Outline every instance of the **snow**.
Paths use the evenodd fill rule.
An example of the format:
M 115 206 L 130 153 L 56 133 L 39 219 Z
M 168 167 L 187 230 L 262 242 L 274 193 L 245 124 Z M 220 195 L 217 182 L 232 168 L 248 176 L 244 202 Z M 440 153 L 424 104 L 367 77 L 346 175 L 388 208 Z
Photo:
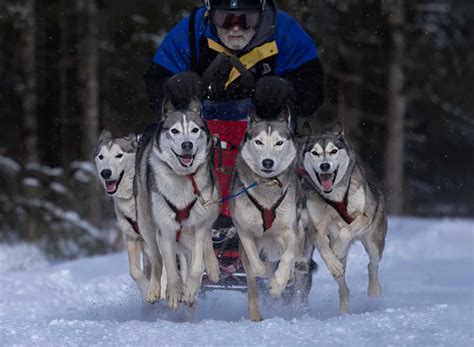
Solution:
M 321 267 L 314 276 L 308 311 L 297 312 L 269 299 L 263 300 L 264 322 L 252 323 L 247 318 L 247 299 L 244 293 L 225 291 L 214 291 L 201 294 L 196 309 L 182 308 L 175 312 L 169 311 L 163 303 L 152 305 L 142 303 L 135 285 L 128 274 L 126 253 L 86 258 L 60 264 L 47 263 L 34 247 L 0 245 L 0 345 L 5 346 L 48 346 L 187 345 L 248 345 L 389 346 L 474 346 L 473 320 L 474 258 L 474 220 L 443 219 L 390 218 L 385 254 L 379 271 L 383 290 L 381 298 L 374 300 L 367 297 L 366 255 L 359 243 L 352 247 L 348 262 L 348 284 L 351 290 L 351 315 L 339 317 L 337 287 L 317 254 L 315 259 Z

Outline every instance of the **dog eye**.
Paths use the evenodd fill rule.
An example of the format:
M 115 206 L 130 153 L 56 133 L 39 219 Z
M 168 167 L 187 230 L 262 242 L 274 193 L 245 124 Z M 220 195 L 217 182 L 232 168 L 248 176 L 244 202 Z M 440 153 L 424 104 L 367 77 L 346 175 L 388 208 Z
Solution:
M 197 133 L 199 130 L 199 128 L 194 128 L 193 130 L 192 128 L 192 133 Z
M 263 144 L 260 140 L 256 140 L 255 143 L 258 145 L 263 145 Z
M 279 141 L 274 145 L 279 146 L 283 145 L 283 141 Z
M 103 155 L 99 155 L 98 159 L 99 157 L 99 160 L 101 160 L 105 157 Z
M 333 149 L 330 153 L 332 155 L 336 154 L 338 151 L 337 149 Z
M 117 155 L 116 154 L 116 158 L 122 158 L 123 156 L 123 154 L 121 153 Z
M 319 157 L 319 155 L 316 151 L 312 151 L 311 154 L 317 157 Z
M 171 133 L 176 134 L 180 133 L 179 132 L 177 129 L 173 128 L 172 130 L 171 128 Z

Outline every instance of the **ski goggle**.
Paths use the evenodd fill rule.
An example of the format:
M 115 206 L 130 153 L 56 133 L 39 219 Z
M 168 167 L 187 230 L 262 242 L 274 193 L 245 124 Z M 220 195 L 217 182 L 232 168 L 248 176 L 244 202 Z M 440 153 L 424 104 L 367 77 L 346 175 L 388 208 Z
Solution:
M 243 29 L 256 28 L 258 25 L 260 17 L 260 10 L 240 12 L 242 11 L 229 11 L 220 9 L 216 9 L 211 11 L 211 17 L 213 22 L 215 26 L 224 29 L 229 29 L 236 25 L 240 26 Z

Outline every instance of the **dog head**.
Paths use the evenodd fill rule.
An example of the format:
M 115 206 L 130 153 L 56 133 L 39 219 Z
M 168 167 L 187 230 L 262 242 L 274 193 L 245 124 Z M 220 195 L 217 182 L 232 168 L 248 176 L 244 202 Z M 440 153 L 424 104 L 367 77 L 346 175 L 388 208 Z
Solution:
M 201 104 L 198 98 L 193 98 L 188 106 L 185 110 L 176 109 L 169 98 L 165 98 L 163 105 L 163 122 L 157 137 L 154 149 L 155 154 L 162 160 L 168 164 L 177 175 L 187 175 L 195 173 L 200 166 L 208 160 L 211 146 L 210 134 L 206 124 L 201 117 Z
M 120 196 L 124 191 L 122 183 L 125 181 L 129 181 L 133 178 L 135 171 L 135 157 L 137 145 L 137 136 L 133 134 L 123 137 L 114 139 L 110 131 L 104 130 L 101 134 L 94 152 L 94 157 L 97 171 L 105 190 L 107 194 L 113 196 L 115 195 Z
M 344 138 L 343 130 L 339 123 L 333 129 L 320 132 L 308 137 L 303 148 L 303 164 L 305 169 L 310 176 L 315 185 L 324 193 L 331 193 L 335 185 L 339 183 L 344 176 L 353 160 L 354 155 L 352 150 L 348 145 Z
M 297 151 L 291 126 L 291 117 L 288 107 L 284 106 L 277 118 L 273 120 L 259 118 L 254 109 L 249 110 L 249 121 L 245 139 L 242 145 L 241 154 L 244 160 L 254 173 L 262 177 L 269 178 L 275 177 L 284 172 L 296 158 Z

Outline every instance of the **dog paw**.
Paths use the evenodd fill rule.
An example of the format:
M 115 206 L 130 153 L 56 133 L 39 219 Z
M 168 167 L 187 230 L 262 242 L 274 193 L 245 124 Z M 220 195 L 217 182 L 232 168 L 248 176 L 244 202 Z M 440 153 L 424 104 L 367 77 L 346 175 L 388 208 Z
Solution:
M 263 321 L 263 317 L 260 312 L 252 312 L 251 314 L 250 312 L 250 317 L 249 317 L 251 321 L 256 322 L 258 322 Z
M 219 264 L 216 258 L 215 259 L 214 257 L 215 261 L 211 261 L 208 265 L 207 263 L 207 275 L 210 280 L 215 283 L 216 283 L 219 281 L 220 277 L 220 273 Z
M 169 308 L 176 310 L 177 309 L 182 298 L 182 285 L 176 285 L 172 286 L 168 286 L 166 290 L 166 297 L 167 303 Z
M 378 282 L 371 283 L 369 284 L 368 291 L 368 296 L 371 298 L 378 298 L 380 295 L 382 290 L 379 282 L 377 281 Z
M 282 293 L 285 287 L 286 287 L 287 281 L 280 281 L 274 276 L 271 280 L 269 288 L 269 290 L 271 297 L 275 298 L 281 296 Z
M 191 277 L 185 282 L 183 292 L 182 301 L 188 305 L 191 306 L 195 303 L 197 295 L 200 285 L 199 280 L 193 279 Z
M 150 282 L 148 287 L 148 291 L 146 297 L 146 301 L 151 304 L 154 304 L 160 297 L 161 291 L 161 287 L 160 283 L 152 282 Z
M 347 300 L 342 300 L 340 303 L 340 314 L 343 315 L 348 315 L 349 313 L 349 301 Z
M 257 277 L 266 278 L 267 276 L 267 270 L 266 266 L 262 263 L 258 264 L 256 265 L 258 266 L 252 266 L 252 269 L 254 273 L 254 276 Z
M 342 263 L 336 258 L 334 257 L 330 257 L 327 261 L 327 266 L 330 272 L 333 277 L 340 277 L 344 275 L 344 267 Z

